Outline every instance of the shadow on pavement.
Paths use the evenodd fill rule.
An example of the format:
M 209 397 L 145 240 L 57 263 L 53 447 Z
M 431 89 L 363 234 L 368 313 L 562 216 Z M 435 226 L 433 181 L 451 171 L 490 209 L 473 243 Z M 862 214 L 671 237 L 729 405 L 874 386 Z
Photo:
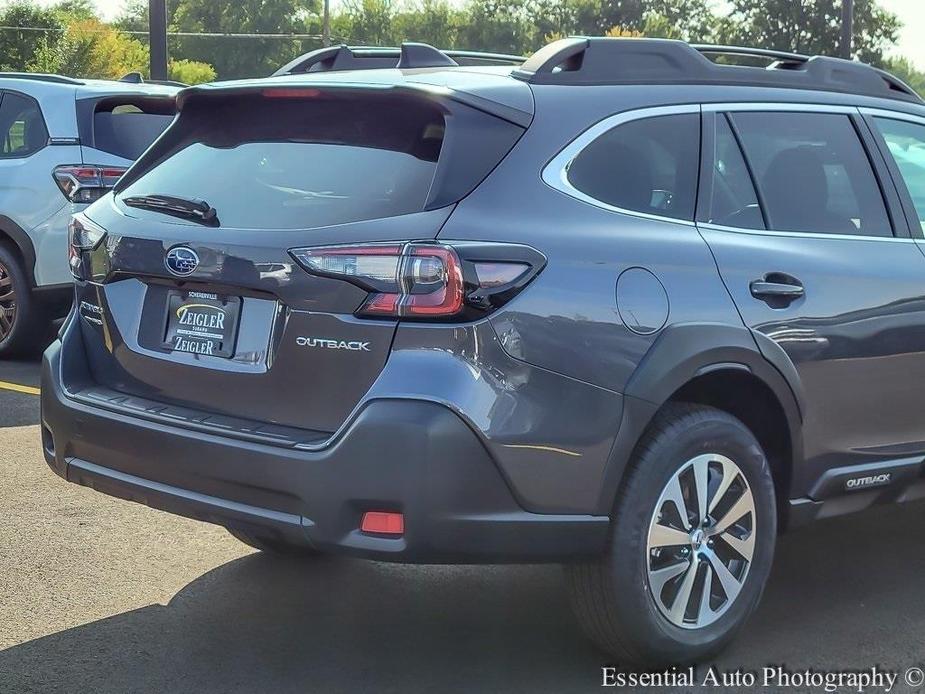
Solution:
M 329 558 L 295 562 L 250 555 L 212 570 L 186 586 L 167 606 L 153 605 L 35 640 L 0 652 L 0 691 L 184 692 L 525 691 L 596 691 L 603 657 L 583 640 L 569 612 L 558 567 L 412 567 Z M 925 564 L 925 506 L 918 504 L 827 522 L 781 539 L 774 574 L 761 609 L 719 665 L 722 670 L 757 669 L 769 663 L 820 669 L 910 666 L 923 659 L 919 644 L 925 640 L 925 607 L 920 580 Z M 74 585 L 74 591 L 94 591 L 94 585 Z

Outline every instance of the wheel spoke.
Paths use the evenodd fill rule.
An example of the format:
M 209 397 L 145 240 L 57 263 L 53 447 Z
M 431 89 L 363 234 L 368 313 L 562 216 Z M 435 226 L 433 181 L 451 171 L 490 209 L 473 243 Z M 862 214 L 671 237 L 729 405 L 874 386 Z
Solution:
M 708 490 L 710 456 L 703 455 L 695 459 L 692 464 L 694 475 L 697 499 L 697 524 L 702 527 L 707 516 L 708 500 Z
M 697 626 L 700 626 L 707 621 L 712 621 L 712 617 L 714 612 L 710 605 L 712 586 L 713 570 L 711 565 L 708 561 L 703 563 L 705 564 L 705 577 L 701 592 L 701 596 L 696 619 Z
M 712 530 L 712 534 L 717 534 L 725 532 L 728 528 L 747 514 L 755 512 L 751 492 L 746 488 L 734 504 L 716 524 Z
M 676 474 L 663 493 L 662 498 L 664 502 L 672 502 L 676 508 L 684 529 L 689 531 L 692 528 L 688 517 L 687 508 L 681 489 L 679 477 Z M 657 511 L 661 511 L 661 506 Z
M 698 571 L 699 563 L 698 555 L 694 555 L 679 588 L 668 616 L 676 623 L 683 623 Z
M 739 554 L 747 561 L 751 561 L 754 550 L 754 532 L 750 532 L 748 536 L 744 539 L 737 538 L 729 532 L 721 534 L 722 539 L 734 550 Z
M 649 535 L 649 549 L 671 546 L 688 546 L 690 543 L 690 537 L 688 533 L 663 525 L 657 523 L 651 527 Z
M 722 478 L 716 492 L 711 501 L 709 507 L 708 512 L 712 514 L 716 506 L 723 497 L 729 488 L 737 478 L 739 473 L 737 468 L 734 463 L 724 458 L 719 459 L 722 469 Z
M 727 600 L 731 602 L 738 594 L 741 588 L 741 584 L 729 570 L 717 555 L 710 551 L 706 556 L 726 594 Z
M 650 587 L 657 600 L 661 603 L 661 592 L 667 582 L 676 577 L 689 568 L 691 562 L 686 560 L 654 571 L 649 571 L 649 579 Z

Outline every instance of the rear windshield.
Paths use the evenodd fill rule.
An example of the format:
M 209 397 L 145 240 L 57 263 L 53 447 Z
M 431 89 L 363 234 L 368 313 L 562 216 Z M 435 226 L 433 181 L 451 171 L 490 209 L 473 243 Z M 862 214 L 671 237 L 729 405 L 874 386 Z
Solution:
M 443 143 L 445 123 L 442 111 L 431 103 L 385 96 L 350 99 L 317 94 L 309 98 L 281 97 L 228 100 L 218 109 L 201 105 L 182 116 L 184 139 L 157 165 L 121 190 L 119 196 L 165 195 L 202 199 L 215 208 L 222 227 L 259 229 L 303 229 L 407 214 L 424 210 Z M 130 214 L 151 214 L 134 209 Z

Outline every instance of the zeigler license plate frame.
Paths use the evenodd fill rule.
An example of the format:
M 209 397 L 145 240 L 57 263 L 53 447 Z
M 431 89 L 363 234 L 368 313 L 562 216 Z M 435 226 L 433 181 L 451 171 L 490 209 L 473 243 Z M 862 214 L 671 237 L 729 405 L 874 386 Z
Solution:
M 242 301 L 241 297 L 221 295 L 203 291 L 169 290 L 167 301 L 168 306 L 164 342 L 164 347 L 174 352 L 229 358 L 233 356 L 239 323 Z

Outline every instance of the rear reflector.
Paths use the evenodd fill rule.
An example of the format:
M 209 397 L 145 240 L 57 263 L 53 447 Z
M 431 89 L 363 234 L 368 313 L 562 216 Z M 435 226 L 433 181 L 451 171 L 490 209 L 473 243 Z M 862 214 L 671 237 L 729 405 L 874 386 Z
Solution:
M 402 535 L 404 531 L 404 521 L 402 513 L 372 511 L 364 513 L 360 528 L 362 532 L 393 535 Z

